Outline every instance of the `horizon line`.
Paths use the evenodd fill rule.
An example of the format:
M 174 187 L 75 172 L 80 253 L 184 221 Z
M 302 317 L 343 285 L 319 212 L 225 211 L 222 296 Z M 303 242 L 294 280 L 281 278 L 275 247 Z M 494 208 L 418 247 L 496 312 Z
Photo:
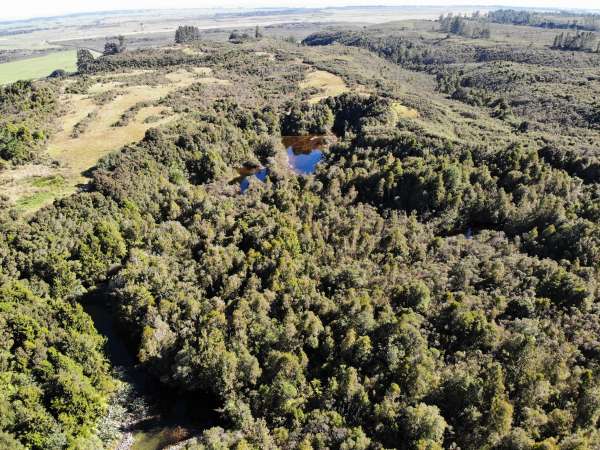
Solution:
M 559 12 L 575 11 L 600 12 L 600 9 L 595 9 L 576 7 L 555 7 L 527 6 L 518 6 L 502 4 L 488 5 L 458 3 L 449 5 L 431 4 L 419 5 L 421 4 L 391 5 L 382 4 L 378 5 L 368 5 L 364 4 L 315 7 L 291 6 L 262 6 L 250 7 L 236 6 L 212 8 L 208 7 L 188 8 L 184 7 L 180 8 L 138 8 L 114 9 L 91 11 L 83 11 L 52 15 L 48 15 L 21 17 L 17 17 L 10 19 L 0 20 L 0 25 L 39 20 L 101 15 L 104 14 L 108 15 L 127 14 L 157 11 L 261 11 L 309 10 L 316 11 L 343 9 L 362 9 L 367 8 L 371 9 L 390 8 L 436 8 L 440 9 L 469 7 L 470 8 L 492 9 L 497 8 L 508 8 L 522 10 L 554 11 Z M 215 13 L 212 16 L 219 14 Z

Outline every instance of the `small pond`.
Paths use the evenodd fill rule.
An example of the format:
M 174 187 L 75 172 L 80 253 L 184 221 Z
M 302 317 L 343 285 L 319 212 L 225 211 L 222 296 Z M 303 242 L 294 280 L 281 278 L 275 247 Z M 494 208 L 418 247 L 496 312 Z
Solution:
M 317 165 L 323 158 L 324 154 L 322 149 L 329 145 L 329 137 L 317 135 L 308 135 L 304 136 L 287 136 L 282 138 L 282 141 L 287 150 L 287 157 L 290 168 L 296 173 L 300 175 L 308 175 L 314 173 Z M 246 191 L 249 187 L 251 178 L 255 177 L 260 181 L 264 182 L 268 174 L 268 169 L 257 165 L 248 164 L 238 169 L 240 176 L 232 182 L 239 183 L 242 193 Z
M 245 166 L 238 169 L 239 177 L 234 180 L 234 182 L 239 182 L 240 187 L 242 193 L 248 189 L 250 185 L 250 181 L 251 177 L 256 177 L 259 181 L 265 182 L 268 171 L 266 168 L 258 166 Z
M 317 136 L 309 135 L 307 136 L 291 136 L 283 137 L 283 142 L 287 150 L 288 161 L 291 168 L 297 173 L 302 175 L 306 175 L 314 173 L 317 165 L 323 158 L 323 152 L 321 149 L 327 145 L 327 137 L 323 136 Z

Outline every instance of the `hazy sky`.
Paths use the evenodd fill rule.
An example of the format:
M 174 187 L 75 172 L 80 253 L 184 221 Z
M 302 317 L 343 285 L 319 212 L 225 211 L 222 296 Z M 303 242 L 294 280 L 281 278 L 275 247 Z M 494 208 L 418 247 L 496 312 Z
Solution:
M 168 8 L 204 8 L 227 7 L 297 6 L 312 7 L 354 5 L 498 5 L 504 5 L 567 8 L 600 8 L 600 0 L 428 0 L 424 1 L 414 0 L 281 0 L 223 0 L 219 1 L 185 0 L 2 0 L 3 5 L 0 11 L 0 20 L 7 19 L 60 15 L 68 13 L 110 10 Z

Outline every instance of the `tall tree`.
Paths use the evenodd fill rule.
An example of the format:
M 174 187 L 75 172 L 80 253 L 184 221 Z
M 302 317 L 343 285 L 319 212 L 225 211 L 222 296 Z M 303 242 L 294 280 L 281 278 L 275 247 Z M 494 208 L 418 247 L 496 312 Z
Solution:
M 94 57 L 90 51 L 86 49 L 78 49 L 77 54 L 77 68 L 79 72 L 85 72 L 88 67 L 89 63 L 94 61 Z

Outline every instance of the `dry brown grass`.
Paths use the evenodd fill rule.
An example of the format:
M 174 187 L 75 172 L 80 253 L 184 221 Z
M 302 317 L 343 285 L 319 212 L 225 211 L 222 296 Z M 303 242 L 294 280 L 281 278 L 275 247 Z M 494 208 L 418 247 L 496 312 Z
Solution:
M 32 165 L 6 171 L 0 175 L 0 186 L 3 192 L 25 212 L 31 212 L 51 202 L 55 199 L 74 192 L 77 185 L 86 182 L 83 173 L 94 166 L 100 158 L 129 144 L 140 140 L 149 128 L 163 125 L 179 116 L 168 113 L 172 110 L 161 106 L 149 106 L 140 109 L 134 117 L 125 126 L 117 127 L 112 126 L 128 109 L 141 102 L 153 103 L 176 90 L 189 86 L 194 82 L 221 84 L 229 84 L 228 80 L 213 78 L 211 69 L 199 67 L 191 71 L 183 70 L 166 74 L 167 83 L 151 87 L 144 85 L 126 87 L 121 83 L 105 76 L 96 78 L 96 83 L 92 85 L 87 94 L 65 94 L 60 98 L 67 113 L 61 118 L 60 129 L 52 138 L 48 146 L 48 155 L 59 163 L 58 168 L 41 165 Z M 100 106 L 94 103 L 92 96 L 109 91 L 116 90 L 121 94 L 107 103 Z M 96 114 L 94 119 L 78 137 L 72 137 L 73 127 L 92 112 Z M 44 183 L 39 180 L 45 177 L 58 177 L 62 182 Z M 125 75 L 139 75 L 150 71 L 134 71 Z M 148 117 L 161 117 L 151 123 L 145 123 Z
M 189 47 L 185 47 L 180 50 L 185 54 L 191 56 L 200 56 L 204 54 L 205 53 L 197 49 Z
M 27 184 L 27 180 L 51 175 L 54 171 L 52 168 L 45 165 L 37 164 L 28 164 L 17 168 L 0 173 L 0 191 L 11 200 L 14 201 L 18 199 L 20 195 L 26 195 L 34 193 L 22 185 Z
M 75 185 L 68 185 L 65 181 L 66 171 L 62 169 L 50 167 L 42 164 L 29 164 L 15 169 L 0 173 L 0 192 L 7 197 L 20 210 L 25 213 L 33 211 L 52 202 L 55 198 L 75 192 Z
M 271 61 L 275 61 L 275 54 L 274 54 L 270 52 L 259 51 L 255 51 L 254 53 L 256 56 L 265 57 L 269 60 Z
M 340 77 L 327 71 L 318 70 L 309 73 L 306 77 L 304 81 L 300 83 L 300 89 L 316 89 L 320 92 L 309 99 L 309 103 L 316 103 L 325 98 L 332 96 L 337 96 L 349 91 L 349 89 L 344 80 Z
M 416 110 L 405 106 L 398 102 L 394 102 L 391 107 L 396 114 L 398 118 L 407 118 L 414 119 L 419 117 L 419 112 Z
M 170 83 L 150 88 L 145 85 L 120 88 L 117 82 L 100 82 L 91 87 L 90 92 L 98 93 L 113 89 L 121 89 L 122 95 L 102 106 L 96 106 L 89 97 L 82 95 L 72 95 L 65 99 L 71 110 L 62 120 L 62 130 L 55 135 L 49 145 L 48 151 L 49 155 L 71 170 L 71 175 L 81 181 L 81 173 L 91 167 L 103 156 L 129 143 L 140 140 L 151 126 L 160 125 L 171 118 L 166 118 L 153 124 L 147 124 L 143 122 L 149 116 L 164 113 L 165 109 L 161 107 L 153 107 L 143 108 L 130 123 L 122 127 L 113 127 L 123 113 L 133 106 L 141 102 L 153 102 L 178 89 L 202 80 L 198 75 L 208 73 L 203 69 L 195 72 L 179 71 L 165 75 Z M 97 115 L 84 134 L 76 138 L 71 137 L 72 127 L 93 110 Z
M 95 109 L 97 116 L 84 133 L 77 138 L 71 137 L 73 125 L 86 116 L 89 110 L 90 99 L 84 98 L 75 98 L 71 100 L 73 111 L 65 117 L 62 130 L 53 137 L 48 148 L 48 154 L 62 165 L 70 169 L 70 178 L 75 178 L 79 182 L 83 181 L 81 173 L 94 165 L 103 156 L 127 144 L 140 140 L 151 126 L 156 126 L 166 122 L 168 118 L 153 124 L 144 123 L 145 118 L 157 113 L 164 112 L 164 108 L 143 108 L 130 123 L 122 127 L 113 127 L 123 113 L 133 106 L 140 102 L 157 100 L 171 91 L 162 87 L 155 89 L 149 89 L 142 87 L 127 88 L 127 93 L 108 103 Z

